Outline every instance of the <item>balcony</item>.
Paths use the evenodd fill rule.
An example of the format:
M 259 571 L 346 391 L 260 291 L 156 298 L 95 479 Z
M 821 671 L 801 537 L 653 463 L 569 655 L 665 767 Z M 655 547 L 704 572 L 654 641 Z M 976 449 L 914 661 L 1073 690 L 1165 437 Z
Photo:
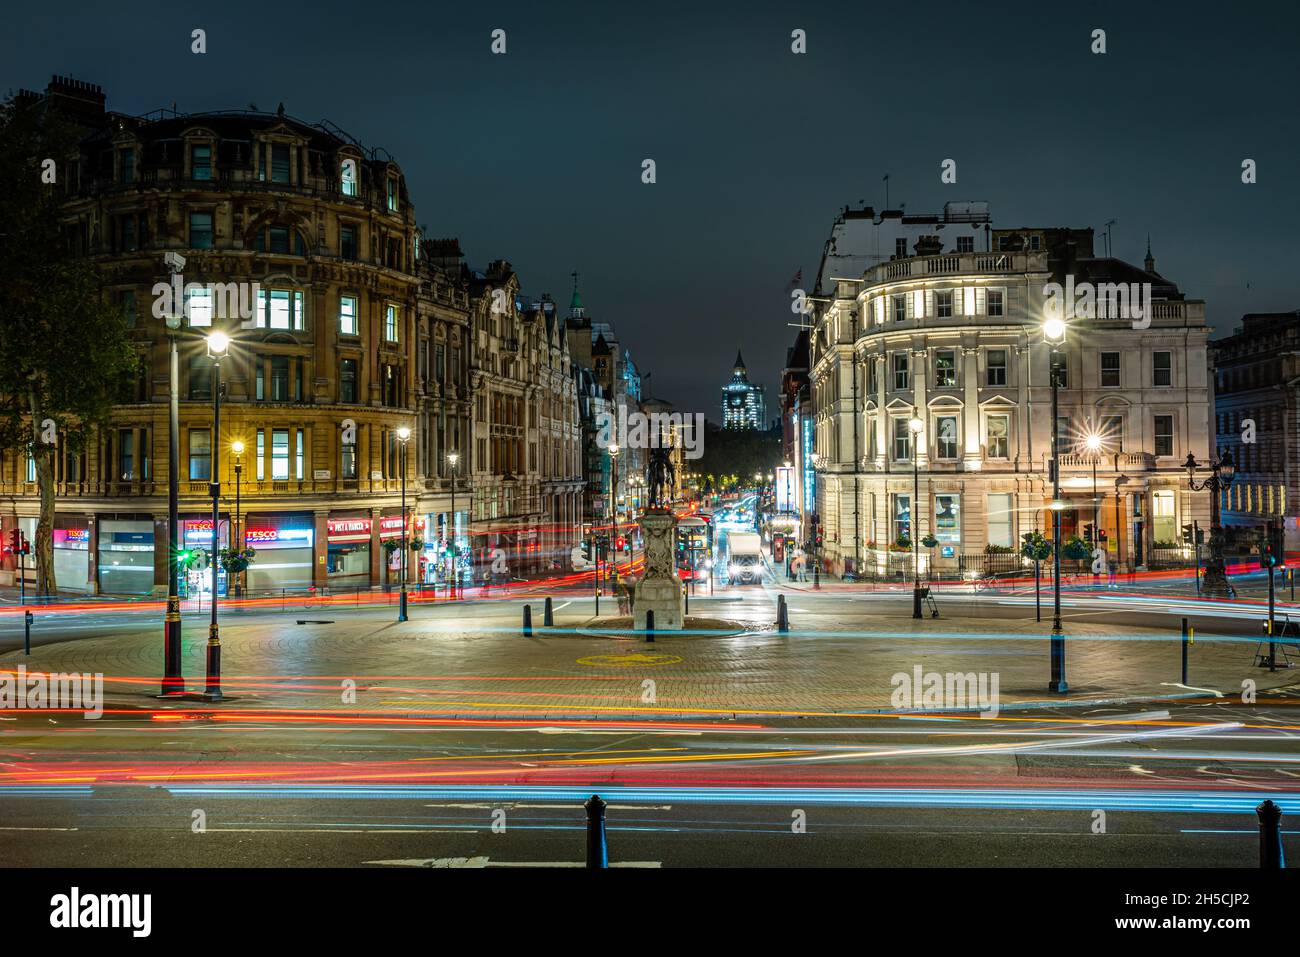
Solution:
M 1046 270 L 1045 252 L 988 252 L 982 253 L 954 253 L 936 256 L 917 256 L 893 260 L 868 269 L 863 276 L 867 284 L 872 284 L 903 279 L 945 275 L 1004 273 L 1022 272 L 1032 270 Z

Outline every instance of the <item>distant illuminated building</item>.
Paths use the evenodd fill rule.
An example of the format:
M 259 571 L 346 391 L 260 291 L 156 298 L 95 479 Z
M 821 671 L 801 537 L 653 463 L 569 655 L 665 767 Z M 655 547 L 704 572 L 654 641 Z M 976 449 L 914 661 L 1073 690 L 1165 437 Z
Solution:
M 763 387 L 752 383 L 748 380 L 746 368 L 739 350 L 738 352 L 731 380 L 724 386 L 722 403 L 724 428 L 735 429 L 762 430 L 765 423 L 765 403 Z

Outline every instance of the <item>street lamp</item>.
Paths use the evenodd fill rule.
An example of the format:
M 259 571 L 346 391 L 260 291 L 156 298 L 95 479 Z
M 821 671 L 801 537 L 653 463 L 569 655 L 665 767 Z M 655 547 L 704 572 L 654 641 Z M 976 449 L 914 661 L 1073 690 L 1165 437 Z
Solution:
M 455 452 L 449 452 L 446 457 L 451 469 L 451 511 L 449 523 L 450 529 L 450 541 L 452 556 L 452 574 L 451 597 L 457 597 L 457 587 L 459 583 L 459 557 L 456 539 L 456 514 L 455 501 L 457 470 L 459 455 Z
M 1061 516 L 1059 451 L 1060 447 L 1059 414 L 1060 356 L 1065 343 L 1067 328 L 1063 320 L 1053 317 L 1046 320 L 1043 325 L 1044 338 L 1050 347 L 1049 366 L 1049 378 L 1051 389 L 1051 473 L 1053 486 L 1052 516 L 1054 556 L 1054 614 L 1050 645 L 1051 675 L 1048 691 L 1063 693 L 1068 690 L 1065 674 L 1065 648 L 1061 617 Z
M 1101 435 L 1095 432 L 1089 432 L 1084 441 L 1084 446 L 1091 455 L 1093 512 L 1093 525 L 1094 547 L 1100 547 L 1101 533 L 1099 521 L 1100 507 L 1100 500 L 1098 496 L 1097 477 L 1097 467 L 1099 455 L 1103 443 Z M 1097 576 L 1094 572 L 1094 586 Z
M 1205 567 L 1202 589 L 1202 594 L 1212 597 L 1227 598 L 1235 594 L 1227 579 L 1223 551 L 1223 531 L 1220 524 L 1220 494 L 1231 485 L 1235 474 L 1235 464 L 1230 452 L 1223 452 L 1218 460 L 1208 465 L 1211 474 L 1198 485 L 1194 478 L 1197 469 L 1203 467 L 1196 462 L 1193 454 L 1189 452 L 1185 465 L 1188 475 L 1189 488 L 1193 491 L 1209 490 L 1211 497 L 1211 530 L 1208 556 Z
M 618 487 L 617 472 L 617 458 L 620 453 L 620 447 L 615 443 L 610 445 L 608 449 L 611 463 L 611 510 L 613 522 L 613 546 L 612 550 L 614 554 L 614 573 L 617 573 L 618 559 L 618 551 L 617 547 L 618 537 L 617 491 Z
M 239 440 L 235 440 L 231 446 L 231 450 L 235 457 L 234 471 L 236 488 L 236 500 L 235 515 L 233 524 L 232 547 L 242 552 L 244 547 L 242 532 L 242 513 L 240 505 L 242 462 L 242 454 L 244 450 L 244 444 Z M 235 595 L 239 598 L 242 594 L 241 582 L 237 579 L 235 583 Z
M 909 517 L 910 531 L 914 554 L 913 619 L 922 619 L 922 591 L 919 580 L 919 449 L 924 422 L 921 418 L 913 416 L 908 424 L 912 439 L 912 457 L 914 469 L 914 488 Z
M 406 476 L 407 472 L 407 449 L 412 430 L 408 427 L 403 426 L 396 429 L 394 434 L 401 447 L 401 528 L 399 566 L 400 585 L 399 590 L 399 612 L 397 620 L 403 622 L 408 620 L 407 609 L 407 584 L 406 580 L 407 556 Z
M 169 438 L 168 461 L 168 596 L 164 627 L 164 674 L 160 696 L 165 697 L 185 694 L 182 664 L 181 620 L 179 592 L 179 570 L 181 543 L 179 524 L 179 436 L 178 359 L 177 334 L 182 323 L 181 304 L 173 302 L 165 321 L 169 343 Z M 176 253 L 170 253 L 165 257 L 173 277 L 183 270 L 185 259 Z
M 209 564 L 211 571 L 211 614 L 206 662 L 206 687 L 203 697 L 211 702 L 223 699 L 221 687 L 221 651 L 218 621 L 218 575 L 221 563 L 219 546 L 220 466 L 220 444 L 221 361 L 228 357 L 231 341 L 228 335 L 220 331 L 213 331 L 206 336 L 207 354 L 213 361 L 212 390 L 213 406 L 213 426 L 211 439 L 210 490 L 212 501 L 212 543 Z

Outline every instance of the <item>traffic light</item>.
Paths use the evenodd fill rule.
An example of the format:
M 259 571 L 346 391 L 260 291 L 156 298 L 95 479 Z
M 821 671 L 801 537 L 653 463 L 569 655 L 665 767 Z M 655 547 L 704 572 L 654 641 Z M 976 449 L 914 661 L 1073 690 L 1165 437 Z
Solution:
M 1084 528 L 1084 540 L 1089 544 L 1093 544 L 1094 526 L 1091 524 L 1086 524 Z
M 7 552 L 17 555 L 21 553 L 21 532 L 16 528 L 10 530 L 8 542 L 5 547 Z
M 31 547 L 30 539 L 28 539 L 19 532 L 19 537 L 21 541 L 21 554 L 25 556 L 30 555 Z
M 1103 528 L 1098 528 L 1097 533 L 1099 543 L 1104 544 L 1108 541 L 1108 532 Z
M 824 527 L 820 524 L 816 526 L 816 534 L 815 538 L 817 546 L 821 546 L 823 541 Z
M 1184 544 L 1191 545 L 1194 543 L 1193 532 L 1193 525 L 1189 523 L 1182 526 L 1182 540 Z
M 1270 523 L 1266 527 L 1260 546 L 1260 563 L 1262 567 L 1276 567 L 1284 564 L 1285 559 L 1283 526 L 1279 523 Z

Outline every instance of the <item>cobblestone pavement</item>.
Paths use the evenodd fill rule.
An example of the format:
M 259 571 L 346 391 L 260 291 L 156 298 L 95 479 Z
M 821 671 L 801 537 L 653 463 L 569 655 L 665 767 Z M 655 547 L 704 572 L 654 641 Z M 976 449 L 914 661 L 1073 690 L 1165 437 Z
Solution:
M 452 716 L 611 717 L 644 715 L 819 714 L 890 708 L 893 674 L 921 672 L 997 673 L 1002 707 L 1063 700 L 1048 692 L 1048 623 L 959 616 L 913 621 L 904 600 L 856 604 L 791 595 L 791 633 L 776 633 L 770 603 L 749 598 L 693 600 L 692 613 L 736 622 L 748 630 L 740 635 L 660 634 L 653 644 L 626 632 L 601 637 L 589 602 L 561 603 L 554 628 L 541 627 L 540 606 L 534 605 L 534 636 L 521 635 L 519 603 L 413 606 L 411 621 L 398 624 L 382 613 L 337 616 L 333 623 L 297 624 L 293 614 L 222 623 L 224 711 L 272 708 L 337 711 L 341 715 L 374 711 Z M 1253 668 L 1254 640 L 1197 640 L 1190 648 L 1189 687 L 1180 686 L 1180 649 L 1177 633 L 1082 622 L 1066 622 L 1069 699 L 1081 702 L 1198 694 L 1198 688 L 1237 697 L 1248 678 L 1264 689 L 1296 683 L 1296 673 Z M 108 706 L 156 708 L 162 653 L 160 626 L 145 632 L 89 637 L 0 656 L 0 668 L 104 673 Z M 190 692 L 202 691 L 207 627 L 196 620 L 186 624 L 184 667 Z M 167 707 L 207 707 L 172 701 Z

